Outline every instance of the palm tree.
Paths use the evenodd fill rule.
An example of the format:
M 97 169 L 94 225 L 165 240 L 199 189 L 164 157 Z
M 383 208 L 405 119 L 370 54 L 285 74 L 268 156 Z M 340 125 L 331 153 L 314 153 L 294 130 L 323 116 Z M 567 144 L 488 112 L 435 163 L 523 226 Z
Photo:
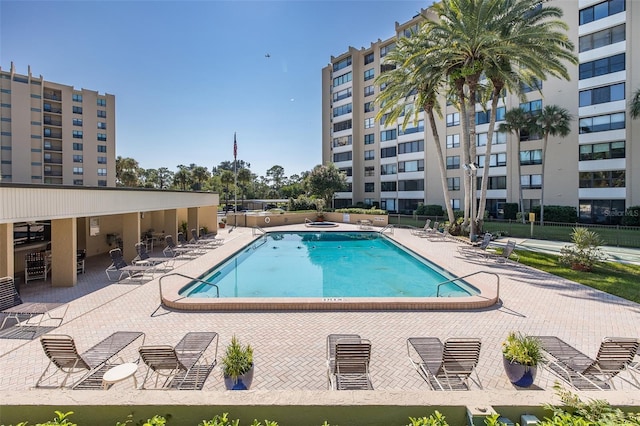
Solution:
M 200 166 L 194 166 L 191 170 L 191 175 L 194 182 L 194 189 L 198 190 L 202 190 L 202 182 L 209 180 L 210 174 L 206 167 Z
M 542 181 L 540 205 L 541 209 L 540 214 L 540 224 L 542 227 L 544 220 L 544 178 L 546 158 L 546 153 L 549 136 L 554 136 L 566 137 L 570 132 L 570 124 L 573 118 L 569 112 L 565 109 L 556 105 L 547 105 L 542 109 L 541 113 L 535 116 L 535 120 L 532 125 L 532 130 L 541 135 L 543 139 L 541 180 Z
M 463 156 L 464 161 L 475 160 L 475 121 L 476 101 L 478 92 L 489 94 L 492 103 L 487 141 L 492 141 L 498 102 L 504 88 L 512 90 L 517 81 L 531 82 L 535 79 L 545 80 L 548 75 L 569 79 L 565 63 L 577 64 L 578 60 L 572 52 L 574 47 L 566 35 L 567 24 L 561 20 L 562 10 L 537 0 L 442 0 L 430 9 L 437 15 L 437 19 L 427 20 L 424 29 L 427 37 L 439 47 L 427 53 L 436 62 L 444 65 L 449 85 L 456 96 L 464 135 Z M 488 168 L 484 168 L 477 222 L 482 220 L 486 203 Z M 487 85 L 483 87 L 481 80 L 483 73 L 487 78 Z M 489 159 L 491 147 L 489 142 L 485 156 Z M 470 178 L 466 178 L 465 183 L 469 189 Z
M 630 114 L 633 119 L 640 117 L 640 88 L 638 88 L 635 92 L 632 98 L 630 105 Z
M 435 113 L 442 117 L 440 106 L 437 101 L 438 91 L 442 89 L 442 69 L 425 60 L 424 51 L 430 48 L 428 39 L 420 38 L 416 36 L 398 40 L 395 49 L 388 53 L 385 59 L 385 64 L 392 65 L 393 69 L 383 73 L 376 78 L 375 83 L 379 85 L 386 85 L 385 90 L 381 91 L 375 100 L 380 109 L 375 119 L 379 120 L 386 115 L 387 122 L 394 123 L 403 116 L 403 130 L 407 126 L 410 120 L 417 121 L 419 111 L 424 111 L 429 121 L 440 170 L 441 183 L 450 226 L 454 225 L 455 219 L 447 182 L 447 171 L 440 138 L 435 119 Z
M 522 223 L 525 223 L 525 220 L 523 204 L 523 196 L 521 180 L 522 170 L 521 172 L 520 155 L 520 147 L 521 143 L 520 138 L 522 129 L 527 129 L 530 125 L 531 119 L 531 115 L 526 112 L 521 108 L 517 107 L 510 110 L 505 113 L 505 121 L 499 125 L 498 130 L 499 132 L 510 133 L 515 133 L 516 152 L 518 153 L 518 171 L 517 175 L 519 200 L 519 208 L 522 218 Z M 486 162 L 484 167 L 487 167 Z
M 186 191 L 186 188 L 190 186 L 191 180 L 190 174 L 187 168 L 181 167 L 174 175 L 174 185 L 178 186 L 182 191 Z

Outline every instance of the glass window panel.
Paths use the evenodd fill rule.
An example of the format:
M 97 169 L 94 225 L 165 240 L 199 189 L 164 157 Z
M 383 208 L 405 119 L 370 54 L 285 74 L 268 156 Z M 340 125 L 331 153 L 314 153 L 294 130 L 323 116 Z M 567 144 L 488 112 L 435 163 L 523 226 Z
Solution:
M 614 56 L 610 58 L 610 72 L 615 72 L 620 71 L 625 69 L 625 54 L 620 54 Z
M 608 13 L 609 15 L 613 15 L 624 11 L 625 9 L 625 0 L 609 0 L 608 4 L 609 8 Z
M 586 90 L 579 93 L 579 106 L 586 106 L 591 105 L 591 92 L 590 90 Z
M 608 2 L 604 2 L 593 6 L 594 12 L 593 16 L 594 20 L 598 20 L 607 17 L 609 13 L 609 6 Z
M 580 25 L 588 23 L 593 21 L 594 19 L 594 12 L 593 8 L 589 7 L 589 8 L 584 9 L 579 12 L 579 17 Z
M 625 83 L 622 83 L 611 86 L 610 99 L 610 101 L 616 101 L 625 99 Z
M 625 126 L 625 114 L 623 113 L 619 113 L 615 114 L 610 115 L 610 128 L 613 129 L 617 129 L 624 128 Z
M 615 43 L 626 40 L 626 29 L 624 24 L 622 24 L 611 29 L 611 43 Z

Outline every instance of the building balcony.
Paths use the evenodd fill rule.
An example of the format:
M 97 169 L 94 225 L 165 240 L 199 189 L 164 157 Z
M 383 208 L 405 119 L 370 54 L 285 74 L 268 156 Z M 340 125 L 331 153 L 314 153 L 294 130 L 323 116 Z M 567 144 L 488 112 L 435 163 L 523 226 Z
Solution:
M 62 152 L 62 146 L 52 145 L 48 145 L 46 143 L 43 147 L 44 151 Z
M 46 92 L 43 94 L 43 98 L 48 100 L 59 101 L 61 102 L 62 101 L 62 97 L 60 93 L 52 92 Z
M 55 171 L 51 170 L 53 171 L 46 171 L 44 172 L 44 176 L 51 177 L 62 177 L 62 171 Z
M 62 126 L 62 120 L 53 118 L 51 117 L 45 116 L 43 122 L 46 125 L 48 125 L 60 127 Z
M 56 164 L 61 165 L 62 163 L 62 159 L 60 158 L 44 158 L 43 162 L 46 164 Z

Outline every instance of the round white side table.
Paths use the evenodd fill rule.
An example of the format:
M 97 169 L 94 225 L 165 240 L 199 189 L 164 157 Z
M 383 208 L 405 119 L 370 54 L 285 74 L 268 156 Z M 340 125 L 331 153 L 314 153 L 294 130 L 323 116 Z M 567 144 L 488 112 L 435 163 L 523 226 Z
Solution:
M 135 375 L 138 368 L 138 364 L 134 363 L 124 363 L 111 368 L 104 375 L 102 381 L 103 389 L 108 389 L 109 385 L 114 384 L 132 377 L 134 384 L 134 388 L 137 388 L 137 381 Z

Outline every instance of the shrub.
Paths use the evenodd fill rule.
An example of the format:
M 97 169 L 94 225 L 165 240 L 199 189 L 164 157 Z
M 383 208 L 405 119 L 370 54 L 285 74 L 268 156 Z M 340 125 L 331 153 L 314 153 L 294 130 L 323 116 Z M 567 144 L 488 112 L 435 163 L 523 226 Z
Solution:
M 317 199 L 305 195 L 301 195 L 295 199 L 291 198 L 289 200 L 288 211 L 310 210 L 317 210 Z
M 519 208 L 517 203 L 506 203 L 503 205 L 504 213 L 504 219 L 510 219 L 514 220 L 517 219 L 518 210 Z M 546 210 L 545 213 L 546 215 Z
M 425 216 L 444 216 L 444 210 L 441 205 L 428 205 L 420 204 L 416 210 L 416 215 Z
M 571 206 L 562 206 L 552 205 L 546 206 L 545 204 L 544 211 L 545 216 L 543 220 L 551 222 L 570 223 L 575 223 L 577 220 L 577 211 L 575 207 Z M 539 221 L 540 215 L 540 206 L 532 207 L 532 212 L 536 213 L 536 217 Z
M 565 246 L 561 249 L 559 261 L 561 264 L 569 266 L 574 270 L 591 271 L 594 264 L 598 261 L 604 260 L 605 256 L 599 247 L 603 242 L 597 233 L 586 228 L 574 228 L 570 238 L 574 244 Z
M 368 209 L 360 208 L 343 208 L 341 209 L 336 209 L 335 212 L 338 213 L 359 214 L 380 215 L 386 215 L 389 213 L 385 210 L 384 210 L 373 208 Z

